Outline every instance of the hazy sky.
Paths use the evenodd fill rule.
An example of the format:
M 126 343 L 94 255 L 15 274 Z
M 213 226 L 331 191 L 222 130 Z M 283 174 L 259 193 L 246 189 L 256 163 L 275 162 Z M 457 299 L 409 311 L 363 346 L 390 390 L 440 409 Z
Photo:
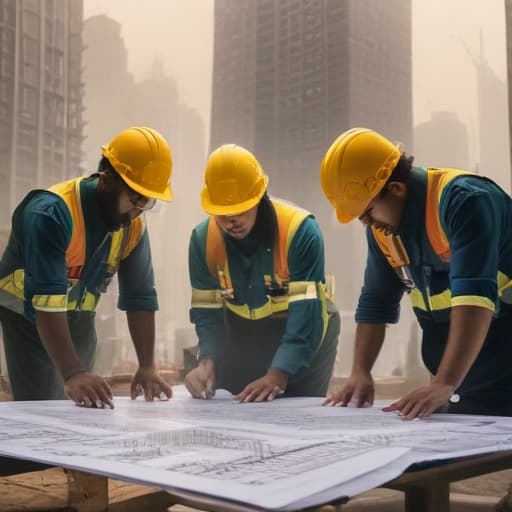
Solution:
M 505 41 L 503 0 L 413 0 L 413 67 L 414 123 L 428 120 L 432 110 L 452 110 L 469 126 L 470 144 L 478 139 L 475 130 L 478 120 L 475 73 L 472 58 L 480 58 L 480 37 L 482 37 L 485 58 L 500 77 L 505 79 Z M 213 42 L 213 0 L 84 0 L 84 17 L 105 13 L 122 24 L 122 34 L 129 52 L 129 70 L 138 77 L 143 78 L 155 55 L 162 56 L 168 73 L 176 78 L 181 101 L 197 109 L 203 117 L 207 130 L 209 125 Z

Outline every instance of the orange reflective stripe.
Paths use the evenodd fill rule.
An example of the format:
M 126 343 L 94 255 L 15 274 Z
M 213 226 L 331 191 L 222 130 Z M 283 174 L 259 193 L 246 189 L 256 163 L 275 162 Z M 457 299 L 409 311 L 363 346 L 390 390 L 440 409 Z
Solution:
M 206 244 L 207 262 L 210 273 L 218 280 L 220 285 L 223 290 L 227 290 L 232 289 L 232 284 L 230 276 L 226 249 L 222 233 L 213 216 L 209 218 Z
M 475 174 L 471 172 L 454 169 L 430 169 L 426 172 L 428 177 L 427 186 L 426 215 L 426 227 L 428 239 L 434 251 L 442 261 L 448 261 L 450 254 L 450 249 L 449 242 L 442 228 L 439 216 L 439 204 L 442 192 L 448 183 L 458 176 Z
M 71 239 L 66 251 L 66 264 L 68 269 L 72 269 L 76 267 L 82 267 L 85 263 L 86 240 L 85 233 L 85 227 L 80 197 L 80 183 L 83 178 L 78 178 L 54 185 L 48 189 L 62 198 L 68 207 L 71 215 L 72 223 L 72 232 Z

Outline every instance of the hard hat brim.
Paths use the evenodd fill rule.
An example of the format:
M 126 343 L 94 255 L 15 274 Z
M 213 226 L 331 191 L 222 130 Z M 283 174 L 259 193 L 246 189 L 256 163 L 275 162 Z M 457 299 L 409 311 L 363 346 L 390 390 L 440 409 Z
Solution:
M 226 205 L 214 204 L 211 200 L 207 187 L 205 185 L 201 192 L 201 204 L 203 209 L 207 214 L 212 215 L 231 216 L 243 213 L 258 205 L 266 190 L 268 185 L 268 175 L 263 177 L 264 182 L 260 192 L 254 197 L 241 203 L 231 204 Z
M 161 200 L 167 202 L 171 202 L 173 199 L 173 195 L 170 184 L 167 184 L 164 190 L 160 192 L 150 190 L 142 187 L 130 179 L 126 176 L 120 175 L 124 182 L 132 189 L 144 196 L 158 200 Z
M 336 215 L 338 222 L 342 224 L 347 224 L 359 216 L 355 215 L 349 214 L 339 207 L 337 207 L 336 210 Z

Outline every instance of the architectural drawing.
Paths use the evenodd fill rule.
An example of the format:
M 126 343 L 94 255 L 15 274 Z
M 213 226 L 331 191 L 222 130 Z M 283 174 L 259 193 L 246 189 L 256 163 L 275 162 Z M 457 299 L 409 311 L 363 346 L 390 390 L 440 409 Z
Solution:
M 291 510 L 370 489 L 400 474 L 412 463 L 503 450 L 512 449 L 512 419 L 470 416 L 437 415 L 428 420 L 404 422 L 395 414 L 382 412 L 379 407 L 364 409 L 321 407 L 322 399 L 308 398 L 278 399 L 270 403 L 237 404 L 221 393 L 212 401 L 194 400 L 179 391 L 173 400 L 153 403 L 116 397 L 114 410 L 78 408 L 70 401 L 44 402 L 0 402 L 0 454 L 59 465 L 165 488 L 171 491 L 191 491 L 275 510 Z

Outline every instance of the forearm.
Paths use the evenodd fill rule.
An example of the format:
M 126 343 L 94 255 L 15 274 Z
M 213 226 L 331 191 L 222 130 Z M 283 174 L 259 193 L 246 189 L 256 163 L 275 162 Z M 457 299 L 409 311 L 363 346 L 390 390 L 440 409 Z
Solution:
M 81 371 L 82 367 L 79 359 L 74 347 L 69 329 L 67 314 L 66 312 L 49 312 L 36 310 L 36 326 L 41 339 L 50 357 L 64 380 Z
M 224 319 L 224 310 L 222 309 L 191 308 L 190 313 L 190 321 L 194 324 L 198 340 L 198 355 L 199 359 L 206 358 L 210 358 L 214 360 L 218 360 L 222 357 L 225 334 Z
M 450 385 L 456 388 L 460 385 L 480 352 L 488 332 L 492 320 L 493 312 L 487 308 L 474 306 L 454 306 L 451 311 L 450 331 L 446 347 L 439 367 L 433 382 Z
M 357 323 L 353 362 L 352 369 L 352 374 L 365 373 L 370 373 L 373 366 L 380 352 L 384 340 L 386 324 L 383 324 Z
M 155 326 L 155 315 L 154 311 L 149 311 L 139 310 L 137 311 L 127 311 L 127 315 L 128 325 L 133 344 L 135 349 L 140 367 L 154 367 Z

